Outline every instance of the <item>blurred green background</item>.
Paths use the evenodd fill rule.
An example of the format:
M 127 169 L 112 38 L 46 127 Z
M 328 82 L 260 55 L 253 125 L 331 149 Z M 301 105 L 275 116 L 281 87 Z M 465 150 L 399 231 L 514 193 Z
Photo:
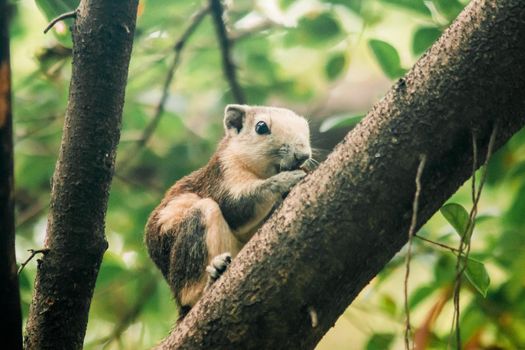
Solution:
M 168 287 L 148 257 L 143 242 L 143 228 L 149 214 L 173 182 L 206 163 L 222 133 L 222 112 L 226 104 L 234 102 L 222 73 L 220 53 L 210 15 L 205 18 L 182 50 L 180 64 L 170 85 L 164 111 L 159 124 L 145 146 L 138 146 L 159 102 L 169 66 L 174 58 L 173 46 L 189 23 L 191 15 L 203 6 L 199 1 L 165 1 L 141 0 L 139 7 L 138 22 L 128 82 L 122 134 L 107 216 L 106 230 L 109 248 L 104 257 L 93 300 L 85 344 L 86 349 L 143 349 L 151 346 L 167 335 L 177 316 Z M 284 106 L 304 115 L 311 121 L 316 157 L 321 161 L 330 150 L 362 117 L 366 112 L 439 36 L 468 2 L 456 0 L 263 0 L 255 1 L 227 0 L 227 24 L 235 43 L 232 55 L 238 70 L 239 80 L 249 104 Z M 15 9 L 11 28 L 14 104 L 16 180 L 17 258 L 20 263 L 29 256 L 27 249 L 43 247 L 50 192 L 50 180 L 58 153 L 71 69 L 71 44 L 67 23 L 60 23 L 45 36 L 42 32 L 50 18 L 73 7 L 75 0 L 21 1 L 12 2 Z M 464 281 L 461 296 L 461 333 L 467 349 L 525 349 L 525 132 L 520 132 L 491 160 L 473 239 L 471 255 L 491 277 L 486 296 L 478 292 L 479 282 Z M 319 344 L 318 349 L 403 349 L 404 310 L 403 305 L 404 248 L 361 294 Z M 449 250 L 415 239 L 410 283 L 410 303 L 413 327 L 429 349 L 447 349 L 452 321 L 451 290 L 455 275 L 455 257 Z M 421 236 L 456 247 L 460 238 L 439 212 L 420 232 Z M 20 275 L 23 313 L 27 317 L 37 263 L 33 260 Z M 469 183 L 450 199 L 470 210 L 471 205 Z

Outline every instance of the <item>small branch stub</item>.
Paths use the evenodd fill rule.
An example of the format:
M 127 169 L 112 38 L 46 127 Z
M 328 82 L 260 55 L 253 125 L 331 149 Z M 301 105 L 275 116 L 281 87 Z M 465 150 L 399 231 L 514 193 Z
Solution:
M 25 267 L 36 255 L 40 253 L 44 255 L 45 255 L 51 250 L 47 248 L 44 248 L 42 249 L 33 250 L 35 249 L 30 249 L 27 251 L 31 252 L 30 256 L 21 264 L 18 270 L 18 274 L 20 275 L 20 274 Z
M 55 24 L 66 19 L 75 18 L 76 18 L 77 14 L 76 13 L 76 8 L 75 10 L 62 14 L 51 20 L 44 30 L 44 34 L 45 34 L 55 26 Z
M 318 316 L 316 311 L 312 306 L 308 307 L 308 312 L 311 320 L 311 324 L 312 328 L 316 328 L 318 325 Z

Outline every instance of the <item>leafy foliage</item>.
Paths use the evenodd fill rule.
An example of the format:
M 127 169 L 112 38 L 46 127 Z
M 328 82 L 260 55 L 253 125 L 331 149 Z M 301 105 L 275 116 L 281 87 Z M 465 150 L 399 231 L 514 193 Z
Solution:
M 467 266 L 465 271 L 465 275 L 475 288 L 486 298 L 487 291 L 490 283 L 490 278 L 483 263 L 473 259 L 469 259 L 467 262 Z
M 461 237 L 462 237 L 467 233 L 467 229 L 469 229 L 469 214 L 464 207 L 459 204 L 455 203 L 450 203 L 443 206 L 440 210 L 443 215 L 446 219 L 453 227 L 456 233 Z M 468 234 L 466 239 L 470 241 L 470 234 Z
M 389 78 L 394 79 L 399 77 L 403 75 L 406 70 L 401 67 L 400 57 L 396 49 L 391 45 L 386 42 L 377 39 L 369 40 L 369 45 L 382 70 Z
M 389 4 L 390 4 L 404 8 L 426 16 L 430 16 L 431 14 L 430 10 L 429 9 L 426 5 L 423 0 L 382 0 L 382 2 Z
M 342 53 L 337 53 L 328 58 L 325 68 L 325 72 L 327 76 L 330 80 L 333 80 L 340 76 L 344 71 L 347 65 L 347 61 L 346 56 Z
M 366 346 L 366 350 L 378 350 L 385 349 L 389 348 L 393 341 L 395 337 L 395 335 L 390 333 L 377 333 L 372 336 L 368 342 Z
M 432 26 L 430 27 L 421 27 L 415 31 L 413 38 L 412 48 L 412 52 L 416 55 L 423 53 L 427 49 L 440 37 L 442 33 L 440 29 L 436 27 Z

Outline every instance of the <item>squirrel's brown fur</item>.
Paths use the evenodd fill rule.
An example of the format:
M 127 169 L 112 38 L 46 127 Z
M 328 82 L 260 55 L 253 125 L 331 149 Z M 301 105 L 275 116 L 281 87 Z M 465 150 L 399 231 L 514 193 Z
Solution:
M 181 317 L 185 315 L 201 296 L 209 284 L 219 277 L 229 264 L 230 258 L 234 257 L 260 226 L 283 197 L 305 174 L 302 170 L 297 170 L 302 163 L 311 156 L 308 125 L 305 119 L 286 109 L 267 107 L 253 107 L 242 105 L 230 105 L 226 107 L 224 121 L 226 134 L 207 165 L 176 182 L 168 191 L 160 204 L 152 213 L 146 226 L 145 240 L 151 257 L 163 274 L 174 293 Z M 268 127 L 268 133 L 262 134 L 256 133 L 257 124 L 262 122 Z

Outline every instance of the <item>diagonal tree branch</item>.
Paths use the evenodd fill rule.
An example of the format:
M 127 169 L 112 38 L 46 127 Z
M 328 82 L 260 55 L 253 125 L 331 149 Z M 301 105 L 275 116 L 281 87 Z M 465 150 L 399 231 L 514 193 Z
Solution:
M 231 56 L 232 42 L 228 36 L 226 26 L 223 18 L 224 14 L 224 8 L 221 0 L 209 0 L 211 12 L 212 15 L 216 33 L 220 48 L 222 60 L 223 72 L 227 80 L 234 98 L 237 103 L 242 104 L 246 103 L 246 98 L 237 78 L 235 65 Z
M 78 8 L 75 23 L 72 30 L 73 40 L 73 66 L 68 105 L 59 157 L 53 178 L 51 202 L 45 245 L 48 250 L 38 266 L 34 293 L 27 325 L 25 343 L 26 349 L 82 349 L 89 309 L 97 275 L 107 244 L 104 233 L 105 216 L 109 191 L 113 173 L 116 148 L 119 140 L 123 102 L 134 33 L 138 0 L 82 0 Z
M 9 349 L 22 349 L 22 319 L 20 305 L 18 278 L 16 265 L 15 246 L 14 201 L 13 151 L 11 95 L 11 80 L 8 18 L 11 12 L 9 2 L 5 0 L 0 0 L 0 310 L 1 316 L 0 327 L 4 335 L 2 339 L 2 345 Z
M 381 101 L 377 103 L 367 116 L 337 147 L 324 163 L 292 191 L 279 210 L 243 249 L 225 274 L 197 304 L 159 348 L 164 349 L 191 349 L 202 348 L 225 349 L 312 349 L 357 295 L 406 242 L 415 188 L 413 175 L 419 165 L 419 154 L 427 154 L 427 160 L 421 180 L 422 187 L 416 229 L 428 220 L 471 174 L 472 155 L 469 136 L 475 128 L 481 155 L 485 153 L 495 122 L 499 125 L 494 145 L 496 150 L 525 124 L 525 20 L 525 2 L 518 0 L 473 0 L 433 47 L 423 56 L 406 76 L 398 81 Z M 317 327 L 312 328 L 310 309 L 317 314 Z

